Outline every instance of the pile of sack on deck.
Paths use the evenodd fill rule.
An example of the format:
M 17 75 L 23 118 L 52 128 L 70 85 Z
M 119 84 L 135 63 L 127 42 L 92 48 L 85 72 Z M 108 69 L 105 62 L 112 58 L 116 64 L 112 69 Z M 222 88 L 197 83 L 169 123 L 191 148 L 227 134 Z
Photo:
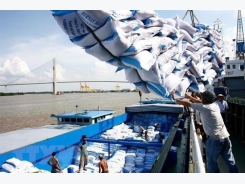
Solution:
M 194 27 L 177 16 L 174 18 L 160 18 L 156 12 L 152 10 L 80 10 L 56 10 L 51 13 L 61 28 L 67 35 L 71 42 L 82 48 L 89 54 L 97 58 L 102 61 L 117 67 L 116 72 L 124 70 L 127 82 L 134 84 L 139 90 L 145 93 L 153 93 L 165 98 L 169 98 L 171 91 L 175 90 L 178 95 L 183 96 L 187 89 L 196 92 L 201 92 L 209 88 L 215 78 L 225 74 L 225 61 L 222 37 L 219 32 L 207 25 L 203 24 L 195 24 Z
M 161 142 L 164 144 L 168 137 L 168 135 L 173 126 L 176 122 L 178 118 L 175 114 L 162 115 L 154 114 L 144 114 L 135 114 L 131 120 L 116 126 L 104 132 L 100 135 L 99 139 L 118 140 L 127 140 L 139 142 L 142 142 L 142 146 L 128 146 L 117 144 L 111 144 L 109 149 L 107 143 L 100 143 L 94 142 L 87 146 L 88 154 L 88 164 L 86 167 L 87 171 L 81 171 L 84 173 L 98 173 L 98 165 L 99 161 L 98 156 L 101 155 L 107 160 L 110 173 L 148 173 L 152 167 L 154 163 L 156 158 L 159 154 L 161 147 L 145 147 L 143 142 L 159 142 L 159 133 L 163 133 L 165 139 Z M 148 136 L 147 140 L 144 136 L 139 136 L 139 126 L 141 126 L 148 131 Z M 73 165 L 67 166 L 73 168 L 75 173 L 78 169 L 80 154 Z M 158 123 L 156 130 L 153 125 Z M 108 151 L 110 148 L 110 154 Z
M 43 170 L 36 167 L 30 162 L 25 160 L 20 160 L 17 158 L 13 157 L 11 158 L 6 160 L 0 167 L 0 173 L 50 173 L 50 171 Z

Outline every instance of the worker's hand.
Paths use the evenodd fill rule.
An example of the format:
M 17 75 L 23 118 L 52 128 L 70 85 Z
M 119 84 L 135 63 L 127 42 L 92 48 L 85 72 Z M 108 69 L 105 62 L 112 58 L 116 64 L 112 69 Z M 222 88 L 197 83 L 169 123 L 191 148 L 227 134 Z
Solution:
M 198 97 L 198 92 L 194 92 L 193 96 L 196 97 Z
M 185 94 L 185 98 L 190 99 L 191 96 L 186 93 Z

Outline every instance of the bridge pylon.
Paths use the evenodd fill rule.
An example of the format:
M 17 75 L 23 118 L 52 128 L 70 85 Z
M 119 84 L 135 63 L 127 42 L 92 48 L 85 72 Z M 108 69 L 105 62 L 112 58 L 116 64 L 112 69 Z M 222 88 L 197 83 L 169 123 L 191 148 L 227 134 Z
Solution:
M 53 62 L 53 94 L 56 95 L 57 94 L 56 85 L 56 62 L 54 57 Z

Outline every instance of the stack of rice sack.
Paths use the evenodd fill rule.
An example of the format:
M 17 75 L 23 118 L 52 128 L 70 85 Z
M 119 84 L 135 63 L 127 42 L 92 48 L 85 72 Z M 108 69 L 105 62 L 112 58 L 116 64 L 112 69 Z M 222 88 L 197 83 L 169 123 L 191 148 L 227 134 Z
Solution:
M 51 173 L 48 171 L 39 169 L 34 166 L 31 162 L 24 160 L 20 160 L 17 158 L 13 157 L 8 159 L 1 165 L 0 169 L 0 173 Z
M 83 48 L 86 52 L 102 61 L 117 67 L 116 71 L 124 70 L 127 81 L 132 83 L 140 90 L 145 93 L 154 93 L 164 98 L 169 98 L 171 91 L 175 90 L 178 95 L 183 96 L 187 89 L 195 91 L 201 92 L 210 87 L 214 79 L 219 76 L 225 74 L 225 60 L 222 40 L 221 35 L 217 31 L 205 24 L 196 24 L 195 27 L 177 17 L 173 18 L 160 18 L 153 10 L 112 10 L 108 11 L 98 10 L 58 10 L 51 13 L 61 28 L 68 36 L 71 42 Z

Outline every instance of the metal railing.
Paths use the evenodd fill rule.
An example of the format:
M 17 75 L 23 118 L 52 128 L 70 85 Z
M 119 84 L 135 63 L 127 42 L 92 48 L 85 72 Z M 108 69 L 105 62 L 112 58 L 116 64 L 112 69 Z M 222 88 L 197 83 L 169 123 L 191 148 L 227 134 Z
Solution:
M 194 124 L 194 118 L 192 113 L 190 116 L 190 148 L 190 158 L 191 156 L 190 162 L 191 162 L 193 167 L 191 167 L 189 168 L 189 172 L 198 173 L 206 173 L 205 169 L 205 165 L 203 161 L 202 152 L 201 154 L 201 149 L 203 149 L 202 145 L 199 144 L 198 138 L 196 134 L 196 130 Z

